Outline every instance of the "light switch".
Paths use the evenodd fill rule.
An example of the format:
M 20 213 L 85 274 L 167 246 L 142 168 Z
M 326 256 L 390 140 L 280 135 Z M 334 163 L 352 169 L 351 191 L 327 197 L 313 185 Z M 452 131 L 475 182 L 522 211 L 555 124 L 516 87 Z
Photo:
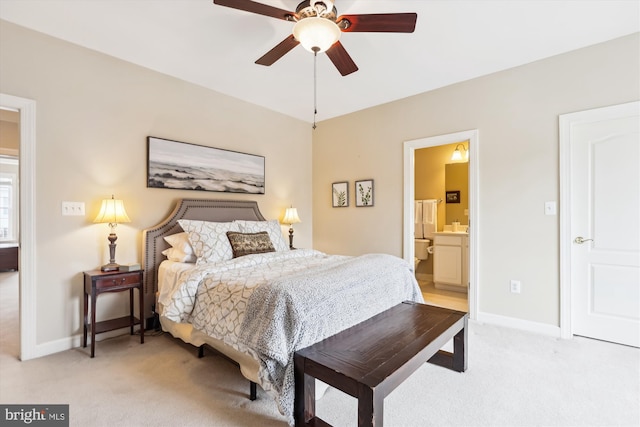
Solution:
M 545 202 L 545 215 L 556 215 L 556 202 L 554 201 L 547 201 L 549 202 Z
M 85 216 L 85 202 L 71 202 L 64 201 L 62 204 L 62 216 Z

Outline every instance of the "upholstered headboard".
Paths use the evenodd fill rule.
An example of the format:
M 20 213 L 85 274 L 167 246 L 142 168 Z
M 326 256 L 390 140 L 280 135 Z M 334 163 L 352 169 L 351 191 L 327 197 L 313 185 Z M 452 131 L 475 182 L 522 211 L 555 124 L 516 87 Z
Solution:
M 257 201 L 231 200 L 184 199 L 179 199 L 175 208 L 167 218 L 158 224 L 143 231 L 143 248 L 144 254 L 143 267 L 145 271 L 144 282 L 145 307 L 144 320 L 152 317 L 152 308 L 156 300 L 158 269 L 160 264 L 165 258 L 162 252 L 169 247 L 164 237 L 184 231 L 177 222 L 180 219 L 187 219 L 217 222 L 227 222 L 235 220 L 242 220 L 261 221 L 265 220 L 258 207 Z

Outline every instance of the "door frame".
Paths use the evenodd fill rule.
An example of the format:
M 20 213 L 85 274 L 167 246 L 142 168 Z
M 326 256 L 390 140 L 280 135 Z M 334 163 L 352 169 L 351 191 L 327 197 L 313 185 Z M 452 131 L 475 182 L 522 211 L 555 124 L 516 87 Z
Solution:
M 20 230 L 19 237 L 19 290 L 20 359 L 24 361 L 37 357 L 36 350 L 36 315 L 37 311 L 36 290 L 36 273 L 35 238 L 36 234 L 35 221 L 35 180 L 36 164 L 35 160 L 36 138 L 36 101 L 0 93 L 0 107 L 6 108 L 20 112 L 20 142 L 19 156 L 20 160 L 19 183 L 20 212 L 19 217 Z
M 572 309 L 571 252 L 573 247 L 571 232 L 571 160 L 571 145 L 572 129 L 573 125 L 627 116 L 640 111 L 640 100 L 628 103 L 559 115 L 559 147 L 560 205 L 560 277 L 560 328 L 561 338 L 568 339 L 573 338 Z
M 479 295 L 479 271 L 478 266 L 479 260 L 478 256 L 479 238 L 479 155 L 479 131 L 475 129 L 454 133 L 417 139 L 404 142 L 404 176 L 403 253 L 403 257 L 410 265 L 414 265 L 414 238 L 413 234 L 414 224 L 415 174 L 415 151 L 418 149 L 450 144 L 469 140 L 469 216 L 470 220 L 469 245 L 469 288 L 468 292 L 469 315 L 471 319 L 477 319 Z

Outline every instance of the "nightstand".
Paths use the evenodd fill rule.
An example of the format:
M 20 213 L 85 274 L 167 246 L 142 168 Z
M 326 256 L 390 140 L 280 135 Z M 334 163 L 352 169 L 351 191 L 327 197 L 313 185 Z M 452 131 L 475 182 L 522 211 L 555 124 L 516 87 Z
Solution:
M 132 336 L 134 333 L 134 325 L 140 324 L 140 343 L 144 344 L 144 322 L 134 317 L 134 305 L 133 290 L 138 288 L 139 296 L 139 310 L 141 319 L 144 308 L 143 270 L 136 271 L 122 272 L 117 271 L 105 272 L 98 270 L 84 272 L 84 318 L 83 347 L 87 348 L 87 334 L 89 326 L 91 330 L 91 358 L 93 358 L 95 353 L 95 335 L 101 333 L 127 327 L 130 327 Z M 130 312 L 129 316 L 98 322 L 96 322 L 96 299 L 99 294 L 107 292 L 120 292 L 129 290 L 130 302 Z M 89 294 L 91 297 L 91 323 L 88 322 L 88 304 Z

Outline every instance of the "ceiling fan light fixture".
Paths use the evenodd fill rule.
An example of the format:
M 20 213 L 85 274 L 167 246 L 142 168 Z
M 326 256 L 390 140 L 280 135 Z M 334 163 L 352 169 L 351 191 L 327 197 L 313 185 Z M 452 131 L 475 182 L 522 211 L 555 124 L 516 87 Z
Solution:
M 317 17 L 308 17 L 298 21 L 293 28 L 293 35 L 305 49 L 311 52 L 323 52 L 329 49 L 333 44 L 339 40 L 341 32 L 336 23 L 325 18 Z
M 311 0 L 310 5 L 313 9 L 315 9 L 318 16 L 323 16 L 329 14 L 333 11 L 334 7 L 334 2 L 331 0 Z

